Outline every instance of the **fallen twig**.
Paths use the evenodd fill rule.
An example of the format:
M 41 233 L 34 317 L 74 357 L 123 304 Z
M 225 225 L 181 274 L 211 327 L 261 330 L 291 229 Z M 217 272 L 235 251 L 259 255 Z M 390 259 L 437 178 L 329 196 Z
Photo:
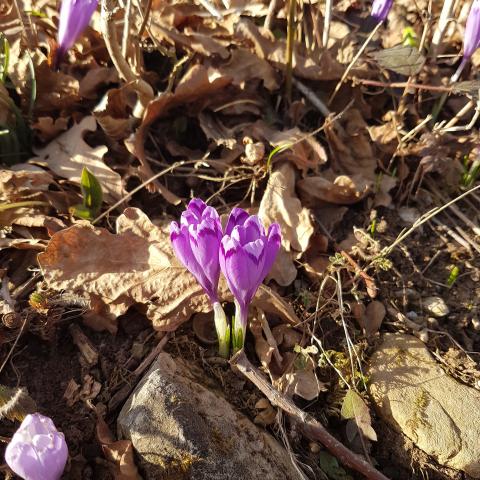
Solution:
M 347 448 L 327 431 L 324 426 L 308 414 L 300 409 L 288 398 L 273 387 L 255 367 L 251 364 L 242 350 L 233 357 L 230 361 L 231 366 L 235 368 L 253 383 L 267 397 L 271 404 L 280 408 L 298 422 L 304 434 L 311 440 L 318 441 L 323 445 L 343 464 L 363 474 L 367 479 L 374 480 L 387 480 L 389 479 L 385 476 L 364 459 Z

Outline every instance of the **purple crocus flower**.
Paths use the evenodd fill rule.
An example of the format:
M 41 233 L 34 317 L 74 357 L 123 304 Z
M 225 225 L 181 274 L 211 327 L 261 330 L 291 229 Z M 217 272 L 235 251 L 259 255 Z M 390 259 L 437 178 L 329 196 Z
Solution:
M 5 451 L 5 459 L 10 468 L 19 476 L 25 480 L 58 480 L 62 474 L 68 458 L 68 450 L 63 433 L 59 432 L 50 418 L 37 413 L 27 415 L 12 438 Z
M 388 15 L 393 4 L 393 0 L 374 0 L 372 6 L 371 15 L 377 22 L 381 22 L 385 21 Z
M 227 222 L 226 231 L 221 243 L 220 254 L 220 267 L 235 298 L 236 310 L 233 332 L 233 347 L 236 352 L 243 347 L 246 331 L 248 312 L 248 307 L 258 288 L 270 271 L 280 247 L 281 239 L 280 226 L 275 223 L 271 225 L 267 234 L 258 216 L 250 216 L 243 209 L 235 208 L 231 213 Z
M 464 38 L 464 49 L 463 58 L 465 61 L 471 58 L 471 57 L 480 45 L 480 0 L 474 0 L 469 13 L 466 24 Z
M 98 0 L 62 0 L 60 12 L 60 16 L 58 34 L 58 48 L 55 59 L 55 67 L 57 67 L 67 51 L 70 49 L 76 40 L 88 25 L 92 16 L 98 5 Z
M 187 209 L 182 213 L 180 225 L 176 222 L 172 222 L 170 228 L 170 237 L 175 254 L 180 261 L 193 275 L 208 295 L 213 307 L 216 327 L 219 339 L 220 355 L 227 357 L 229 348 L 230 334 L 225 314 L 219 302 L 217 291 L 220 273 L 219 256 L 220 245 L 222 237 L 222 229 L 218 213 L 213 207 L 207 206 L 201 199 L 192 199 L 189 203 Z

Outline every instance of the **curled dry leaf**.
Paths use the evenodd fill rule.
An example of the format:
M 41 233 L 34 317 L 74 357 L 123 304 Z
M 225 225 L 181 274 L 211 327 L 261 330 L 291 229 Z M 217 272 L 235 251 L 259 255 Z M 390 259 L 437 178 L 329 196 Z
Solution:
M 371 425 L 371 418 L 369 409 L 362 397 L 356 392 L 350 389 L 345 396 L 342 405 L 341 414 L 344 419 L 353 419 L 361 433 L 367 438 L 373 441 L 377 441 L 377 437 L 376 433 Z
M 100 183 L 106 199 L 113 202 L 119 200 L 125 193 L 122 184 L 121 176 L 108 167 L 102 160 L 108 149 L 106 146 L 91 147 L 84 141 L 84 134 L 88 131 L 93 131 L 98 127 L 94 117 L 88 116 L 51 142 L 44 148 L 34 150 L 37 156 L 30 161 L 48 167 L 57 175 L 79 184 L 83 168 L 87 167 L 93 173 Z
M 194 65 L 184 75 L 173 93 L 163 93 L 151 102 L 150 102 L 145 111 L 143 118 L 142 123 L 136 133 L 134 143 L 125 143 L 129 151 L 139 159 L 141 166 L 139 169 L 139 173 L 142 180 L 146 180 L 153 176 L 153 172 L 147 162 L 144 144 L 149 129 L 153 122 L 164 117 L 174 108 L 187 103 L 189 104 L 198 100 L 213 99 L 216 93 L 220 91 L 227 85 L 231 83 L 232 78 L 222 74 L 219 70 L 212 68 L 207 68 L 202 65 Z M 173 204 L 180 204 L 180 199 L 158 182 L 151 185 L 158 190 L 164 197 L 168 201 Z
M 262 398 L 255 404 L 255 408 L 261 411 L 255 416 L 254 421 L 255 424 L 259 424 L 265 426 L 271 425 L 275 423 L 277 412 L 266 398 Z
M 306 134 L 296 127 L 285 131 L 279 131 L 269 127 L 264 121 L 260 120 L 253 125 L 252 134 L 258 138 L 269 142 L 273 147 L 277 147 L 291 145 L 287 150 L 277 153 L 273 158 L 273 162 L 279 162 L 283 160 L 288 160 L 293 162 L 300 171 L 304 174 L 311 169 L 317 172 L 319 166 L 327 162 L 327 155 L 322 145 L 312 136 Z
M 36 131 L 40 139 L 44 142 L 50 141 L 63 131 L 67 130 L 68 126 L 68 119 L 61 117 L 57 117 L 54 121 L 53 117 L 45 116 L 43 117 L 39 117 L 36 122 L 32 126 Z
M 270 62 L 279 69 L 284 70 L 286 63 L 286 42 L 277 38 L 267 29 L 259 27 L 249 19 L 241 18 L 239 22 L 235 25 L 235 36 L 241 40 L 253 43 L 255 52 L 257 56 Z M 339 79 L 343 75 L 344 68 L 332 58 L 328 51 L 324 50 L 318 62 L 317 63 L 301 44 L 296 43 L 294 47 L 293 64 L 293 68 L 295 75 L 305 79 L 326 81 Z
M 314 176 L 305 178 L 299 181 L 297 185 L 302 200 L 306 205 L 313 206 L 318 206 L 318 201 L 340 205 L 349 205 L 360 202 L 369 193 L 371 182 L 365 180 L 362 175 L 355 175 L 349 176 L 345 175 L 335 176 L 332 171 L 322 172 L 322 176 Z
M 37 167 L 27 166 L 31 168 L 27 170 L 0 170 L 0 200 L 3 202 L 14 202 L 26 199 L 28 197 L 48 190 L 50 184 L 53 183 L 53 178 L 48 172 L 44 171 Z
M 207 296 L 191 274 L 176 260 L 171 247 L 168 225 L 156 227 L 140 209 L 128 208 L 116 221 L 117 234 L 112 234 L 107 229 L 93 227 L 87 222 L 81 222 L 53 235 L 45 251 L 37 257 L 46 282 L 54 290 L 64 290 L 88 295 L 91 303 L 97 305 L 97 312 L 100 304 L 107 315 L 119 316 L 135 303 L 144 305 L 147 316 L 158 331 L 173 331 L 194 313 L 211 311 L 211 306 Z M 264 311 L 276 314 L 289 323 L 295 324 L 300 323 L 292 308 L 264 284 L 258 291 L 253 303 Z M 232 297 L 222 277 L 219 288 L 220 301 L 232 301 Z
M 373 299 L 366 308 L 362 302 L 354 302 L 351 307 L 353 315 L 359 325 L 368 337 L 379 331 L 386 314 L 386 309 L 382 302 Z
M 293 261 L 301 255 L 307 248 L 314 229 L 310 216 L 310 211 L 303 207 L 295 192 L 295 169 L 290 163 L 284 163 L 275 171 L 271 175 L 259 208 L 259 215 L 266 226 L 278 221 L 282 228 L 282 247 L 269 276 L 277 281 L 281 285 L 286 286 L 293 282 L 297 273 Z
M 132 443 L 130 440 L 115 440 L 110 430 L 99 411 L 97 407 L 97 417 L 96 432 L 98 440 L 101 445 L 106 459 L 110 462 L 111 470 L 115 480 L 142 480 L 142 479 L 135 464 Z
M 362 175 L 366 181 L 374 182 L 377 165 L 377 160 L 372 147 L 372 142 L 368 131 L 368 127 L 362 116 L 360 111 L 355 109 L 350 109 L 338 120 L 334 122 L 327 121 L 325 127 L 325 133 L 330 148 L 332 165 L 335 171 L 350 175 Z

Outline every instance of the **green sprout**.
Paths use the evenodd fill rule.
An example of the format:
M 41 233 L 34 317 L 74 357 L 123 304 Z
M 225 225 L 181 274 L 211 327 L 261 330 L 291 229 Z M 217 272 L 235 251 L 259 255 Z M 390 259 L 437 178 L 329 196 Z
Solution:
M 417 47 L 418 47 L 417 35 L 412 27 L 407 27 L 402 30 L 402 43 L 404 46 Z
M 460 271 L 459 267 L 455 265 L 452 268 L 450 271 L 447 281 L 447 285 L 450 287 L 452 287 L 458 278 Z
M 83 201 L 81 205 L 77 205 L 72 208 L 71 213 L 76 217 L 88 220 L 92 220 L 97 217 L 100 211 L 103 199 L 103 194 L 101 186 L 96 177 L 85 167 L 84 167 L 82 171 L 80 183 Z

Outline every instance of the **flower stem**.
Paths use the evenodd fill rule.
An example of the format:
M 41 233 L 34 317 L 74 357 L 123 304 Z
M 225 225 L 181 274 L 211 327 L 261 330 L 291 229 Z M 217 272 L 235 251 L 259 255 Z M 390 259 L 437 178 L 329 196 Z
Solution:
M 229 358 L 230 342 L 231 333 L 230 331 L 230 327 L 227 321 L 227 318 L 223 309 L 219 302 L 213 303 L 214 319 L 219 345 L 219 353 L 221 357 L 225 358 Z
M 235 313 L 232 331 L 232 340 L 233 352 L 234 354 L 243 349 L 246 334 L 248 315 L 248 306 L 242 307 L 235 299 Z
M 445 102 L 448 98 L 449 92 L 445 92 L 441 97 L 434 107 L 432 111 L 432 118 L 431 123 L 434 124 L 443 107 Z M 459 66 L 455 72 L 450 79 L 449 85 L 456 83 L 460 77 L 468 61 L 469 60 L 464 57 L 461 62 Z

